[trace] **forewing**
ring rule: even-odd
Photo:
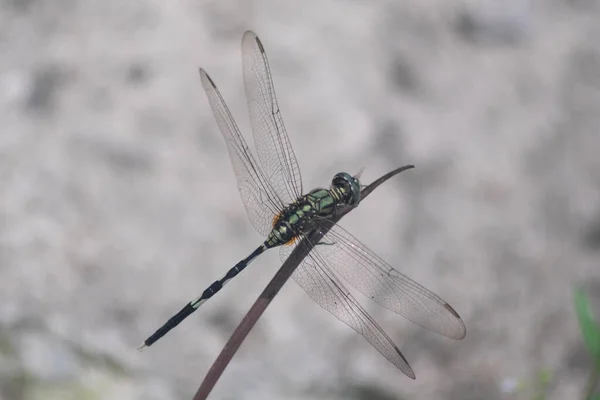
[[[252,31],[247,31],[244,35],[242,40],[243,74],[251,124],[258,155],[262,168],[279,197],[287,204],[291,203],[299,198],[303,193],[300,169],[286,131],[276,97],[270,69],[264,48],[258,37]]]
[[[382,306],[403,316],[414,323],[422,327],[453,339],[463,339],[466,334],[466,328],[462,319],[450,305],[438,296],[393,268],[339,225],[332,226],[322,241],[326,244],[316,246],[313,251],[318,253],[333,271],[356,289]],[[330,221],[320,219],[317,224],[323,225],[332,225]]]
[[[381,354],[410,378],[415,379],[415,375],[403,354],[382,329],[347,290],[336,276],[330,270],[325,259],[313,248],[294,272],[292,277],[314,301],[337,318],[360,334]],[[282,260],[286,259],[295,246],[283,246],[280,251]]]
[[[209,102],[218,125],[226,141],[242,200],[252,225],[261,234],[265,236],[271,231],[273,218],[283,209],[284,205],[282,200],[277,194],[255,160],[220,93],[212,80],[204,70],[200,69],[201,80]]]

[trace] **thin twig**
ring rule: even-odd
[[[206,399],[224,370],[250,331],[272,300],[312,248],[311,243],[318,243],[330,228],[325,227],[309,234],[308,238],[301,241],[281,267],[247,313],[230,338],[209,370],[195,395],[193,400],[202,400]],[[359,204],[377,187],[395,175],[406,170],[414,168],[414,165],[408,165],[396,169],[386,174],[361,190],[361,196]],[[340,210],[331,221],[336,224],[341,218],[357,206],[349,207]]]

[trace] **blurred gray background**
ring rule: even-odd
[[[423,330],[361,296],[356,297],[401,347],[418,377],[415,382],[405,377],[355,333],[312,302],[293,281],[287,284],[248,338],[213,391],[214,399],[531,399],[540,373],[551,376],[545,399],[581,399],[591,362],[582,346],[572,306],[571,287],[600,278],[600,4],[595,0],[348,1],[80,1],[4,0],[0,2],[0,399],[189,399],[232,331],[281,263],[277,251],[262,256],[198,312],[143,354],[135,348],[169,317],[262,242],[245,215],[226,148],[200,84],[197,67],[205,67],[219,87],[248,141],[252,143],[242,85],[240,40],[245,29],[255,30],[266,47],[282,112],[302,170],[305,188],[328,185],[334,172],[366,169],[361,178],[367,183],[399,165],[411,163],[418,167],[389,181],[341,223],[386,260],[451,303],[467,323],[467,338],[457,342]]]

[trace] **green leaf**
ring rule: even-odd
[[[539,372],[538,377],[538,383],[540,387],[544,389],[548,387],[553,377],[553,372],[548,369],[543,369]]]
[[[587,294],[580,288],[576,288],[574,291],[574,303],[582,336],[584,343],[588,350],[597,361],[600,360],[600,327],[594,320],[591,309],[589,300]]]

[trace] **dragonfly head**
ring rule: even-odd
[[[349,206],[353,206],[357,205],[360,199],[360,194],[361,186],[358,178],[344,172],[342,172],[335,175],[332,181],[332,187],[337,188],[341,192],[342,196],[342,202]]]

